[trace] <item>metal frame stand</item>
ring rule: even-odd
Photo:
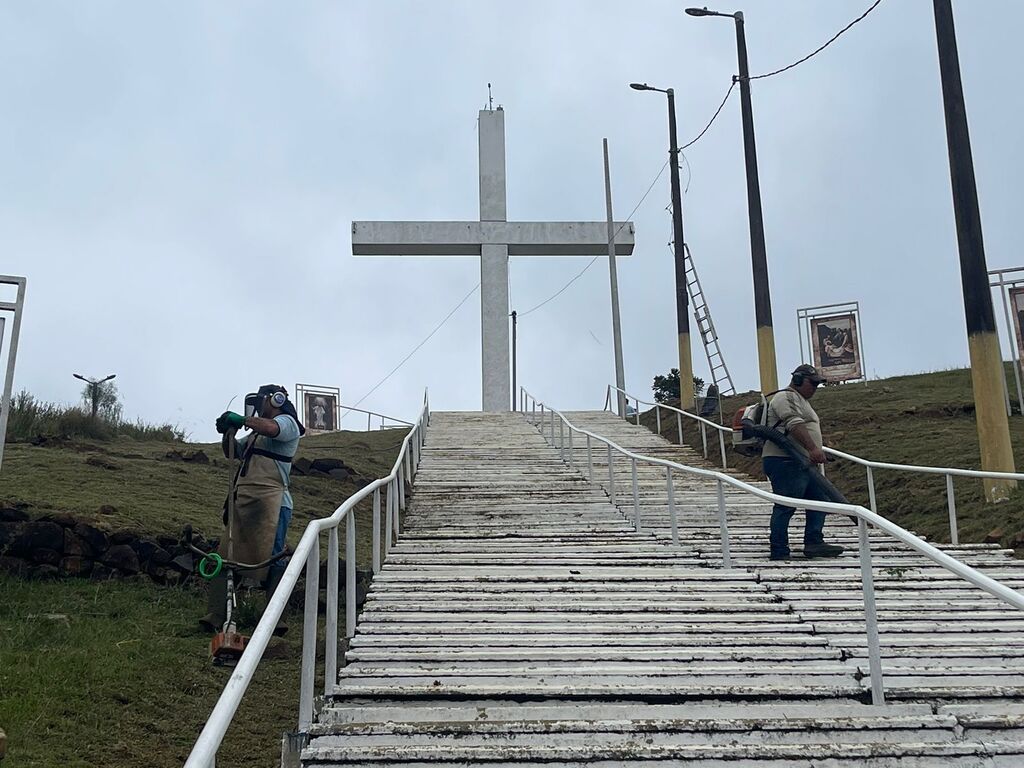
[[[0,275],[0,285],[13,285],[16,289],[16,296],[13,302],[0,301],[0,312],[13,312],[13,320],[9,339],[6,345],[7,354],[6,371],[0,405],[0,467],[2,464],[9,416],[12,403],[13,385],[27,280],[23,277]],[[6,317],[0,317],[0,355],[2,355],[5,344]]]
[[[858,301],[852,301],[801,308],[797,309],[798,334],[801,359],[801,363],[813,363],[813,343],[812,320],[839,314],[854,314],[857,329],[856,336],[858,353],[861,367],[861,378],[847,379],[842,383],[866,382],[868,377],[866,362],[863,349],[863,328]]]
[[[309,429],[308,416],[305,412],[305,394],[321,394],[335,397],[335,430],[340,431],[342,427],[342,415],[340,389],[336,387],[329,387],[297,383],[295,387],[295,403],[304,423],[311,434],[315,434],[324,431]],[[369,423],[367,429],[369,430]]]
[[[988,271],[990,288],[998,288],[1001,298],[1007,335],[1010,349],[1017,395],[1018,399],[1018,413],[1024,413],[1024,391],[1022,391],[1022,362],[1008,299],[1009,292],[1014,288],[1024,286],[1024,267],[1016,267]],[[1011,405],[1008,384],[1004,376],[1004,391],[1007,414],[1012,415]]]

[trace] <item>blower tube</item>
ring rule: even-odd
[[[799,448],[792,438],[775,428],[764,425],[759,425],[748,419],[743,419],[741,423],[744,437],[753,436],[772,442],[783,450],[807,472],[811,483],[830,501],[847,504],[851,502],[825,477]]]

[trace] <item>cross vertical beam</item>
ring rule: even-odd
[[[484,412],[501,412],[509,410],[510,375],[509,340],[508,244],[481,244],[481,292],[482,406]],[[504,110],[479,111],[479,147],[480,221],[507,222]]]

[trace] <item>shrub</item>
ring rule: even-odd
[[[120,436],[138,440],[173,441],[184,441],[187,437],[182,429],[171,424],[158,425],[148,424],[140,420],[133,423],[125,421],[118,416],[114,418],[93,418],[81,408],[40,401],[24,390],[13,397],[8,425],[7,439],[11,442],[22,442],[45,438],[110,440]]]

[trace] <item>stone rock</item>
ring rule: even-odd
[[[94,556],[103,553],[109,546],[109,540],[107,534],[100,529],[86,523],[78,523],[73,530],[74,534],[86,542],[92,549]]]
[[[179,544],[179,538],[165,534],[157,535],[157,542],[163,549],[171,550]]]
[[[128,574],[133,574],[138,573],[140,566],[138,556],[132,547],[126,544],[113,544],[102,557],[102,563],[110,567]]]
[[[1010,546],[1014,548],[1020,548],[1024,547],[1024,532],[1020,532],[1015,535],[1010,542]]]
[[[59,551],[63,549],[64,529],[56,523],[43,521],[32,521],[21,524],[21,532],[10,542],[9,549],[11,555],[28,557],[37,549],[49,549]]]
[[[173,450],[166,453],[164,459],[172,461],[179,461],[188,463],[209,464],[210,460],[208,456],[202,450],[184,451]]]
[[[292,467],[292,472],[298,475],[307,475],[312,467],[312,462],[305,458],[297,458],[293,460]]]
[[[121,466],[111,460],[101,456],[97,456],[93,455],[86,459],[85,464],[107,470],[115,471],[121,469]]]
[[[327,474],[331,477],[338,480],[347,480],[351,478],[353,474],[351,470],[338,468],[340,469],[331,469]]]
[[[10,543],[16,539],[22,533],[22,525],[17,522],[0,522],[0,550],[6,549]]]
[[[61,558],[59,565],[60,574],[67,576],[80,577],[88,576],[93,571],[93,561],[87,558],[75,556]]]
[[[183,573],[191,573],[194,567],[194,561],[192,553],[186,553],[173,558],[171,562],[171,565]]]
[[[312,460],[311,468],[320,472],[329,473],[333,470],[342,469],[352,472],[351,468],[346,465],[345,462],[339,459],[325,458]]]
[[[108,516],[117,514],[117,508],[111,505],[103,505],[98,508],[98,514]]]
[[[110,543],[114,545],[131,544],[135,543],[138,537],[130,531],[124,530],[114,532],[110,536]]]
[[[1000,527],[993,530],[987,534],[984,540],[984,543],[989,544],[997,544],[1001,542],[1004,535],[1004,530]]]
[[[92,579],[106,580],[115,576],[116,572],[111,568],[99,562],[94,562],[91,573]]]
[[[30,570],[29,577],[36,580],[50,580],[59,578],[60,574],[56,565],[43,564],[36,566]]]
[[[72,530],[64,529],[64,537],[63,554],[70,556],[77,556],[94,557],[98,554],[90,544]]]
[[[41,565],[47,565],[58,566],[61,559],[61,554],[58,550],[43,548],[38,548],[32,551],[32,561]]]
[[[9,506],[5,505],[0,507],[0,522],[23,522],[29,520],[29,514],[25,511],[15,506]]]
[[[50,513],[38,518],[42,521],[53,522],[66,528],[73,528],[77,522],[73,515],[66,513],[56,512],[58,513]]]
[[[0,557],[0,572],[7,573],[16,576],[24,576],[27,570],[27,562],[17,557]]]
[[[181,582],[182,576],[178,571],[172,568],[155,564],[151,562],[146,571],[153,580],[160,584],[167,585],[175,585]]]
[[[152,539],[146,538],[141,538],[134,542],[134,548],[141,562],[148,562],[153,558],[156,552],[162,552],[166,555],[158,543]]]

